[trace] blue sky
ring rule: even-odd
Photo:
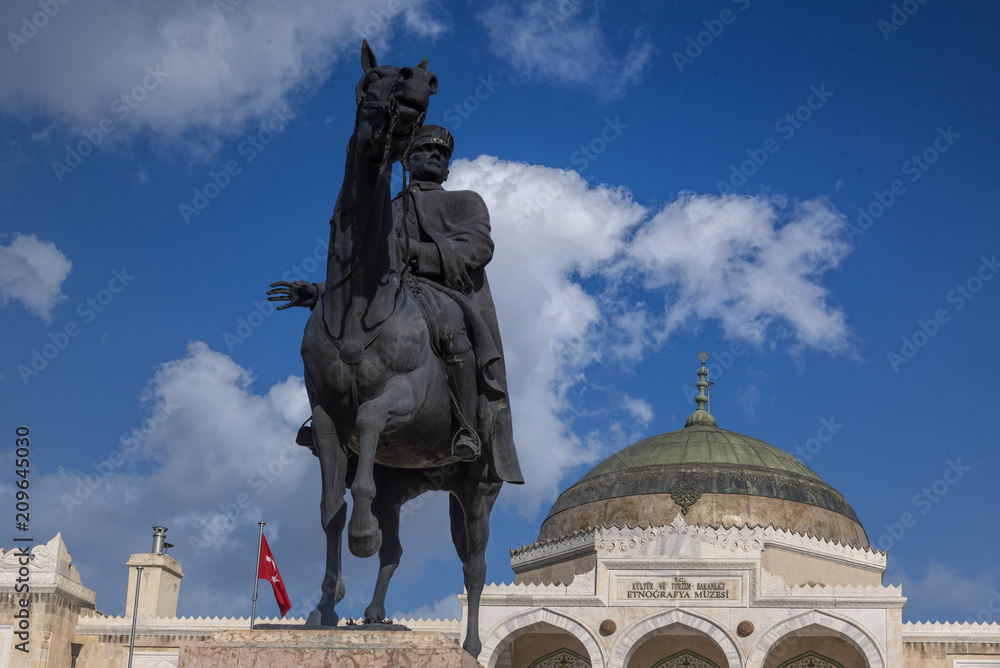
[[[252,0],[55,3],[15,1],[0,8],[0,176],[0,321],[3,465],[13,476],[15,427],[31,427],[32,532],[40,542],[60,531],[102,612],[123,613],[127,556],[150,549],[151,525],[164,524],[185,571],[180,614],[247,615],[257,523],[262,517],[298,615],[308,611],[322,575],[318,466],[290,441],[307,412],[298,352],[305,311],[275,313],[263,300],[267,284],[286,275],[321,281],[323,252],[353,118],[361,36],[367,36],[381,62],[413,66],[426,55],[441,84],[427,118],[454,131],[456,150],[447,187],[476,189],[490,206],[497,253],[489,268],[508,359],[517,443],[528,484],[504,489],[493,516],[488,580],[511,581],[508,550],[531,542],[554,497],[603,458],[640,438],[680,428],[689,412],[699,350],[712,354],[713,410],[721,427],[761,438],[800,457],[851,501],[873,543],[890,548],[886,583],[904,583],[907,620],[994,621],[986,607],[1000,582],[995,532],[987,530],[998,468],[998,253],[997,6],[987,2],[811,3],[739,1],[632,3],[630,13],[584,0],[533,0],[497,5],[373,0],[360,5],[309,0],[287,7]],[[444,498],[438,494],[407,513],[405,554],[387,603],[393,613],[453,614],[462,577],[447,534]],[[369,597],[377,564],[350,559],[344,614],[360,614]],[[1,493],[13,516],[12,485]]]

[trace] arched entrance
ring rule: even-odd
[[[750,652],[746,668],[809,668],[810,660],[818,668],[838,667],[845,668],[884,668],[885,662],[880,648],[866,632],[850,621],[814,610],[785,620],[767,630]]]
[[[483,648],[479,661],[488,668],[551,668],[561,666],[563,661],[568,668],[605,668],[599,644],[589,630],[576,620],[547,609],[539,609],[510,618],[485,634]]]
[[[740,653],[735,642],[726,631],[712,621],[677,609],[644,619],[626,631],[612,650],[609,668],[651,668],[659,663],[661,667],[676,668],[673,664],[662,662],[673,659],[676,666],[684,666],[685,660],[691,668],[710,668],[714,665],[720,668],[739,668],[742,664]]]

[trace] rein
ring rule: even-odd
[[[374,107],[378,109],[384,109],[389,116],[389,121],[386,136],[386,140],[381,161],[377,181],[381,179],[389,162],[388,158],[392,143],[392,134],[398,119],[398,104],[394,98],[390,98],[390,104],[386,107]],[[334,285],[326,290],[334,290],[340,288],[349,281],[360,266],[363,255],[369,236],[371,226],[369,223],[365,228],[355,261],[349,271]],[[367,105],[363,103],[359,108],[359,114],[370,110],[374,105]],[[380,139],[384,126],[375,132],[374,140]],[[407,134],[411,134],[414,128],[410,128]]]
[[[341,359],[352,367],[360,362],[364,352],[379,336],[400,312],[398,298],[391,313],[361,342],[350,341],[343,343],[334,336],[327,321],[325,300],[320,299],[321,330],[340,352]],[[388,116],[388,123],[377,130],[372,139],[377,141],[385,132],[386,140],[380,164],[377,180],[382,180],[387,166],[392,164],[389,158],[394,130],[398,119],[398,103],[391,97],[389,104],[383,107],[372,104],[363,104],[359,106],[359,114],[371,114],[383,109]],[[365,228],[353,265],[343,278],[326,290],[330,291],[340,288],[348,282],[360,267],[369,238],[372,225],[368,224]],[[404,249],[403,266],[400,273],[405,275],[408,271],[409,233],[405,223],[408,212],[408,174],[404,164],[403,169],[403,188],[404,194],[402,223],[404,235]],[[352,401],[356,403],[357,399],[356,378],[352,372]],[[413,133],[416,127],[411,127],[404,137]]]

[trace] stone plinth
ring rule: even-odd
[[[180,653],[178,668],[481,668],[481,664],[451,640],[439,633],[403,631],[385,631],[296,629],[292,630],[226,630],[215,633],[210,641],[185,646]]]

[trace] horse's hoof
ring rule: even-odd
[[[336,626],[339,622],[339,616],[335,613],[326,613],[322,612],[317,608],[312,611],[308,616],[304,626]]]
[[[463,645],[463,649],[474,658],[478,658],[479,655],[482,649],[482,645],[481,641],[478,637],[474,638],[468,637]]]
[[[351,553],[355,556],[361,558],[366,558],[372,556],[377,553],[381,545],[382,533],[378,528],[374,533],[365,535],[358,535],[350,534],[348,542]]]
[[[364,614],[365,623],[383,623],[386,618],[384,606],[382,607],[377,607],[373,605],[369,605]]]

